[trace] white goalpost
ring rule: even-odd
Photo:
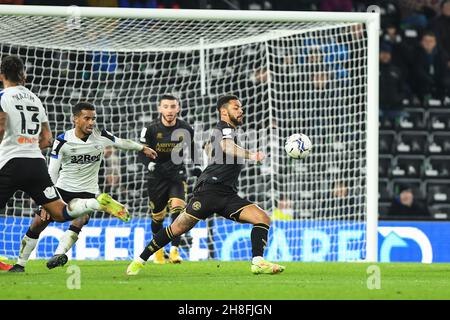
[[[244,105],[245,119],[240,138],[246,148],[264,150],[269,157],[261,164],[247,163],[240,177],[239,194],[257,203],[271,215],[273,221],[266,250],[269,259],[282,261],[377,261],[378,189],[378,57],[379,13],[286,12],[254,11],[191,10],[26,6],[0,5],[0,55],[17,54],[26,62],[27,87],[40,97],[47,110],[54,137],[72,127],[70,113],[72,104],[84,100],[94,103],[97,109],[99,126],[121,137],[138,140],[141,129],[157,116],[157,100],[163,93],[175,93],[181,100],[181,117],[195,127],[196,141],[200,146],[219,119],[214,105],[221,94],[230,93],[238,94]],[[139,254],[151,237],[146,181],[146,170],[134,154],[109,149],[101,173],[100,188],[128,205],[133,218],[129,224],[98,214],[83,229],[70,257],[74,259],[130,259]],[[215,216],[199,224],[183,238],[181,254],[186,259],[248,260],[251,256],[250,227]],[[17,258],[20,241],[31,221],[34,205],[26,195],[18,191],[5,209],[0,209],[0,255]],[[312,153],[305,160],[293,161],[284,153],[284,142],[289,135],[301,132],[307,134],[313,142]],[[51,256],[63,231],[69,225],[54,223],[43,233],[35,255],[38,259]],[[190,191],[195,181],[195,177],[189,177]]]

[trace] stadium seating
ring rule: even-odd
[[[433,217],[437,219],[447,219],[450,215],[450,112],[445,106],[445,101],[432,102],[421,107],[405,108],[393,117],[381,113],[379,125],[380,130],[379,149],[379,198],[380,218],[386,215],[392,201],[398,194],[401,185],[411,185],[416,199],[423,201],[427,204]]]

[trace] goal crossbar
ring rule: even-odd
[[[51,6],[36,6],[0,5],[0,14],[5,15],[55,16],[60,16],[64,17],[76,15],[83,17],[104,18],[156,19],[163,20],[177,19],[184,20],[237,21],[260,21],[283,22],[294,22],[298,21],[311,22],[317,21],[338,22],[357,22],[364,23],[377,20],[380,14],[368,12],[367,13],[351,12],[335,12],[331,13],[314,11],[302,12],[278,11],[239,11],[221,10],[165,9],[112,8],[105,7]]]

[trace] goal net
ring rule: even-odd
[[[120,137],[138,140],[143,127],[157,117],[157,99],[164,93],[174,93],[181,99],[181,117],[194,126],[196,143],[200,145],[207,139],[210,129],[219,121],[215,103],[220,95],[231,93],[238,95],[244,104],[245,118],[239,137],[245,147],[264,151],[269,157],[261,164],[247,163],[240,177],[239,194],[255,202],[269,213],[273,221],[266,250],[267,259],[287,261],[349,261],[366,259],[376,251],[377,167],[373,157],[377,157],[376,127],[371,123],[378,123],[376,108],[376,46],[378,41],[374,16],[367,14],[302,13],[146,10],[98,8],[70,8],[0,6],[0,55],[17,54],[26,62],[27,86],[40,97],[47,110],[54,137],[72,127],[70,107],[82,99],[94,103],[98,116],[97,125]],[[74,259],[130,259],[139,254],[151,237],[146,184],[146,170],[134,153],[107,149],[101,172],[100,188],[128,206],[133,216],[131,223],[124,223],[97,213],[81,233],[78,241],[69,256]],[[186,259],[248,260],[251,256],[250,225],[236,223],[214,216],[198,225],[182,238],[182,256]],[[29,226],[35,206],[25,194],[17,192],[0,215],[0,256],[17,257],[21,239]],[[305,160],[290,160],[284,151],[284,142],[292,133],[308,134],[313,144],[312,154]],[[35,255],[39,258],[51,257],[67,224],[52,223],[42,234]],[[190,193],[196,178],[188,177]]]

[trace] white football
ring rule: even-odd
[[[285,144],[285,150],[290,157],[296,159],[303,159],[307,157],[311,151],[312,147],[311,141],[307,135],[300,133],[296,134],[292,134],[287,140]]]

